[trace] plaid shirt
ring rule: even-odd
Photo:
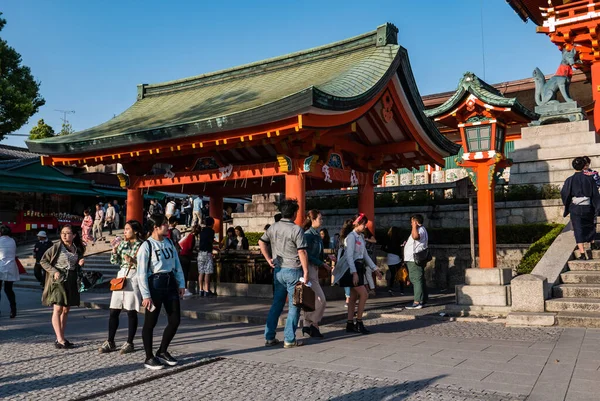
[[[111,253],[110,263],[113,264],[120,265],[121,269],[136,268],[137,260],[137,253],[140,247],[143,242],[137,240],[132,243],[126,240],[124,240],[119,243],[116,250],[116,253]],[[124,255],[128,255],[132,257],[135,262],[131,265],[125,260]]]

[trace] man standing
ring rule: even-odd
[[[93,227],[93,233],[94,241],[103,240],[102,233],[104,221],[104,216],[105,216],[101,203],[97,203],[96,208],[95,217]]]
[[[297,201],[292,199],[288,199],[281,202],[279,208],[282,214],[282,219],[273,225],[264,233],[259,242],[262,253],[273,270],[274,282],[274,292],[273,303],[268,314],[265,332],[265,346],[274,346],[280,342],[276,337],[276,327],[288,296],[289,302],[289,308],[284,331],[284,348],[290,348],[301,346],[302,342],[296,341],[296,331],[299,319],[300,309],[292,303],[295,286],[303,276],[304,282],[308,283],[308,264],[307,245],[303,230],[294,223],[299,207]]]
[[[113,236],[112,235],[113,226],[115,221],[116,212],[114,206],[110,203],[108,203],[105,218],[106,223],[109,230],[109,235]]]
[[[190,197],[184,201],[183,206],[183,208],[182,206],[185,222],[186,227],[190,227],[192,223],[192,209],[193,199]]]
[[[120,229],[121,216],[122,216],[120,207],[117,200],[113,200],[113,204],[115,211],[115,216],[114,225],[115,229]]]
[[[203,203],[201,197],[197,196],[196,196],[193,201],[193,215],[192,226],[195,225],[200,225],[202,221],[202,209]]]
[[[38,240],[34,247],[34,256],[36,261],[34,267],[34,274],[36,278],[40,283],[42,287],[45,285],[45,270],[41,267],[40,261],[45,252],[51,247],[52,247],[53,243],[47,239],[47,235],[45,231],[40,231],[37,236]]]
[[[413,284],[414,294],[414,303],[405,309],[421,309],[427,300],[427,290],[424,278],[424,266],[419,266],[415,261],[414,253],[415,254],[428,249],[428,235],[426,230],[423,226],[423,216],[420,214],[416,214],[411,217],[411,233],[404,245],[404,260],[407,265],[409,273],[409,281]]]

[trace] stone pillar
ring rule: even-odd
[[[143,224],[143,198],[142,189],[131,189],[127,188],[127,196],[126,203],[127,207],[126,214],[126,221],[132,220],[136,220],[142,224]]]
[[[305,203],[306,199],[305,192],[305,179],[295,168],[292,172],[288,173],[285,177],[285,199],[296,199],[298,202],[299,208],[295,223],[301,226],[304,220],[306,211],[305,208]]]
[[[374,186],[372,180],[367,180],[367,182],[363,184],[359,184],[358,191],[358,213],[364,213],[369,220],[367,226],[373,235],[375,235],[375,225],[374,223],[375,213],[374,196],[375,198],[374,190]],[[368,176],[371,177],[371,174]]]
[[[210,196],[209,207],[209,216],[214,219],[214,224],[213,229],[219,237],[219,243],[223,238],[223,231],[222,233],[223,226],[222,222],[223,222],[223,196]]]

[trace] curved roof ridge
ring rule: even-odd
[[[535,119],[535,113],[528,109],[519,102],[517,98],[510,98],[503,96],[499,90],[482,80],[471,72],[466,72],[460,80],[455,93],[442,104],[437,107],[431,109],[425,110],[425,115],[430,118],[445,114],[458,105],[466,94],[469,93],[477,97],[483,101],[493,106],[502,107],[515,107],[518,112],[533,120]]]
[[[328,44],[292,53],[225,69],[176,80],[153,84],[142,84],[144,95],[159,95],[165,93],[170,93],[175,90],[180,90],[194,87],[200,84],[205,84],[220,80],[224,78],[238,78],[260,72],[264,72],[264,69],[272,69],[284,68],[289,65],[298,65],[299,61],[309,62],[356,50],[365,47],[376,45],[377,29],[351,38]],[[263,71],[256,71],[258,67]]]

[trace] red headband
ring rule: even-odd
[[[359,224],[365,216],[364,213],[359,213],[358,217],[357,217],[353,223],[354,226],[355,224],[355,226]]]

